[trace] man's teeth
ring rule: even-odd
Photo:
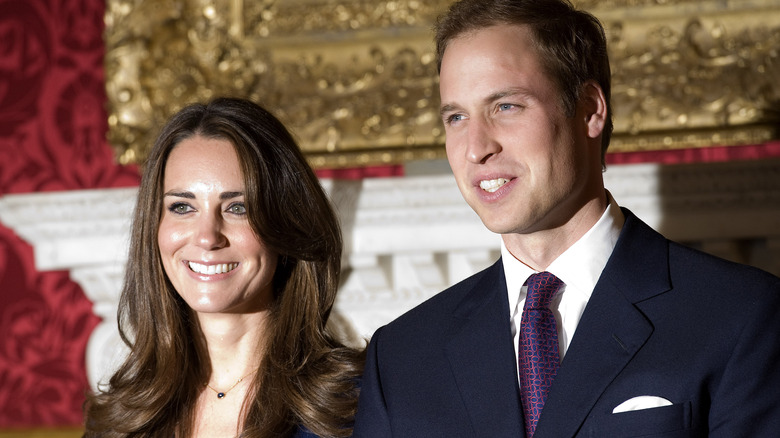
[[[238,266],[238,263],[230,263],[211,265],[205,265],[193,262],[189,262],[188,265],[192,271],[200,274],[211,275],[219,274],[228,272],[234,269]]]
[[[491,180],[482,180],[480,183],[480,187],[484,190],[488,192],[492,193],[499,189],[500,187],[510,181],[505,178],[498,178]]]

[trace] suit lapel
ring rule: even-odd
[[[602,393],[645,343],[652,333],[652,325],[637,308],[634,304],[669,290],[667,241],[625,209],[626,221],[620,237],[588,303],[551,389],[535,433],[536,438],[553,437],[558,438],[575,436]]]
[[[560,438],[574,436],[596,402],[606,388],[631,359],[651,334],[653,328],[636,309],[628,302],[614,286],[602,284],[591,297],[551,389],[536,430],[535,438],[552,437]]]
[[[524,437],[514,355],[510,325],[505,280],[502,264],[500,260],[490,267],[454,310],[451,329],[452,336],[445,349],[459,391],[470,418],[474,433],[480,436],[503,436]]]

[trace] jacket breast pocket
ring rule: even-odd
[[[687,402],[667,406],[610,414],[595,420],[587,436],[594,438],[622,438],[637,437],[660,438],[687,438],[696,436],[691,428],[691,402]]]

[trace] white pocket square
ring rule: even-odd
[[[653,408],[672,405],[671,401],[661,397],[655,396],[638,396],[625,401],[617,406],[613,410],[613,414],[624,412],[640,410]]]

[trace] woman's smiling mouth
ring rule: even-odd
[[[196,273],[206,275],[210,275],[221,274],[229,272],[238,267],[239,263],[236,262],[206,265],[190,261],[187,264],[190,270]]]

